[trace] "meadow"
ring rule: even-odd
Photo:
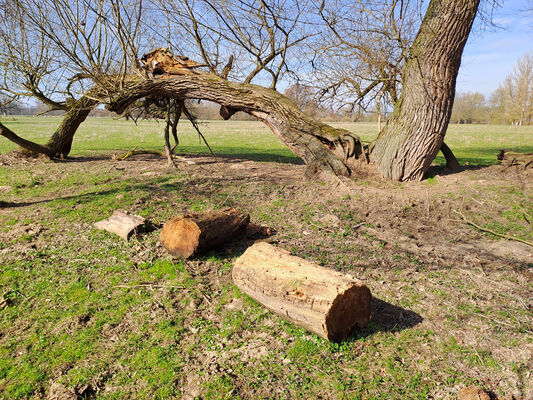
[[[533,153],[533,127],[451,125],[446,141],[465,168],[452,175],[437,167],[431,177],[416,183],[387,182],[373,176],[332,182],[304,179],[305,166],[264,126],[250,121],[208,121],[200,127],[218,157],[212,158],[188,122],[180,123],[180,154],[195,163],[169,168],[165,158],[155,155],[136,155],[123,160],[112,158],[133,148],[161,151],[163,124],[91,118],[79,128],[69,160],[21,159],[9,153],[16,147],[0,137],[0,399],[298,399],[454,399],[461,388],[475,384],[497,398],[532,399],[533,303],[533,246],[488,233],[484,228],[532,243],[533,189],[531,171],[494,165],[501,148]],[[365,282],[374,295],[371,323],[340,343],[330,343],[280,318],[240,292],[231,281],[232,262],[254,241],[243,239],[188,260],[171,257],[158,242],[159,226],[183,212],[199,212],[232,206],[250,213],[251,221],[274,228],[278,233],[267,240],[295,255],[357,277]],[[118,208],[149,218],[153,226],[125,241],[112,234],[94,228],[94,223],[111,215]],[[44,143],[61,119],[54,117],[14,117],[0,121],[21,136]],[[376,124],[339,124],[369,141],[376,133]],[[476,223],[482,230],[465,223],[461,215]]]
[[[139,149],[150,150],[162,150],[164,123],[156,121],[140,121],[136,124],[122,119],[98,118],[89,118],[76,133],[72,156],[84,156],[115,151],[128,151],[137,145]],[[533,126],[489,125],[467,125],[451,124],[447,133],[446,142],[451,147],[461,164],[478,165],[491,165],[497,163],[496,156],[502,148],[522,152],[533,152]],[[252,121],[204,121],[200,123],[201,130],[216,153],[220,155],[237,156],[262,161],[285,161],[298,162],[298,158],[291,153],[270,131],[263,123]],[[6,117],[0,121],[22,137],[44,144],[61,121],[61,117]],[[208,150],[203,143],[198,140],[198,136],[189,121],[184,120],[179,123],[180,152],[186,154],[208,154]],[[333,122],[332,126],[346,129],[359,135],[364,142],[369,142],[377,136],[377,123],[343,123]],[[0,154],[16,149],[16,145],[3,139],[0,143]],[[435,162],[440,165],[444,163],[444,159],[440,153]]]

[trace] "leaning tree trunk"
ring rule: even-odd
[[[386,126],[372,145],[371,158],[377,169],[384,177],[400,181],[421,180],[441,147],[451,114],[455,92],[455,85],[463,50],[478,8],[479,0],[431,0],[420,29],[412,46],[408,60],[403,70],[402,94]]]
[[[64,118],[55,133],[51,137],[46,145],[50,150],[53,157],[65,158],[70,152],[74,136],[81,123],[83,123],[93,108],[100,102],[90,97],[83,96],[73,104],[66,114]]]
[[[360,138],[346,130],[333,128],[308,116],[286,97],[274,90],[251,84],[230,82],[214,75],[205,73],[196,75],[177,75],[160,79],[150,79],[146,80],[132,79],[124,90],[109,100],[108,110],[123,114],[134,101],[147,96],[175,98],[179,100],[196,99],[212,101],[221,105],[221,115],[226,119],[239,110],[254,116],[267,125],[290,150],[308,164],[308,174],[322,171],[346,176],[350,175],[349,163],[363,153]]]
[[[66,157],[70,153],[74,135],[82,122],[85,121],[91,110],[95,108],[99,101],[89,97],[84,96],[78,100],[74,101],[68,110],[60,125],[51,137],[46,145],[41,145],[23,138],[19,136],[4,125],[0,124],[0,135],[15,143],[25,150],[31,153],[38,153],[46,155],[51,158],[57,157],[62,158]]]

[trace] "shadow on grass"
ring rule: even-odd
[[[397,332],[415,327],[423,321],[422,316],[414,312],[392,304],[377,298],[373,297],[371,305],[372,313],[371,320],[368,326],[364,328],[355,330],[344,342],[352,342],[372,335],[379,332]]]
[[[174,155],[192,160],[202,158],[208,158],[208,160],[197,163],[200,164],[212,164],[222,161],[228,163],[236,163],[244,161],[269,162],[274,162],[282,164],[287,164],[300,165],[304,164],[303,160],[294,155],[287,155],[272,153],[250,152],[249,149],[240,149],[236,148],[229,151],[215,152],[215,159],[210,153],[182,152]],[[64,160],[55,160],[53,161],[68,163],[102,161],[111,160],[111,155],[80,155],[78,156],[70,156]],[[137,154],[129,157],[123,160],[116,161],[164,160],[167,158],[156,154],[148,154]],[[125,154],[128,150],[120,151]]]
[[[428,179],[433,178],[437,176],[451,175],[460,173],[466,171],[472,171],[484,169],[493,166],[493,164],[488,165],[468,165],[462,166],[457,170],[451,170],[445,166],[431,166],[425,173],[423,179]]]

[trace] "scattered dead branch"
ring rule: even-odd
[[[460,212],[456,210],[453,211],[460,216],[462,220],[468,224],[473,226],[478,229],[482,231],[487,232],[499,237],[505,238],[505,239],[517,241],[533,247],[533,243],[519,238],[508,235],[498,233],[492,230],[485,228],[484,228],[469,220]]]

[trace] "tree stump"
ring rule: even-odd
[[[290,254],[267,243],[262,242],[252,245],[235,263],[232,274],[234,282],[240,290],[282,317],[328,340],[339,341],[348,336],[354,329],[366,326],[370,320],[371,308],[371,294],[369,289],[360,281],[351,276],[324,268]]]
[[[250,219],[249,214],[244,214],[233,208],[223,209],[200,214],[188,214],[176,217],[165,224],[160,234],[160,240],[164,247],[173,255],[188,258],[195,254],[218,246],[233,239],[240,237],[245,233]]]

